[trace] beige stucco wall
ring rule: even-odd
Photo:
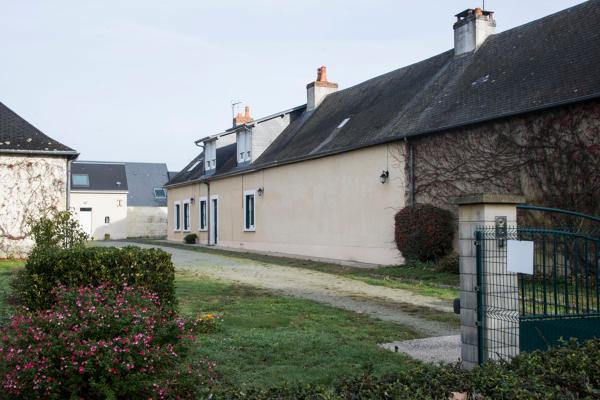
[[[390,265],[401,263],[402,259],[395,246],[393,232],[395,212],[404,206],[404,162],[396,146],[381,145],[328,157],[296,163],[223,179],[211,181],[211,196],[218,195],[220,203],[219,224],[219,246],[331,259]],[[191,231],[198,234],[198,197],[207,195],[207,187],[203,184],[194,184],[168,190],[169,215],[168,239],[173,240],[182,240],[184,232],[174,232],[173,219],[173,203],[194,197],[195,201],[191,207]],[[264,188],[264,196],[256,198],[256,232],[243,232],[243,191]],[[390,181],[385,184],[380,184],[379,177],[383,169],[390,169]],[[206,232],[200,232],[200,240],[205,243],[207,239]]]
[[[134,207],[127,207],[127,237],[161,237],[163,238],[167,236],[167,207],[145,207],[138,206]]]
[[[94,240],[103,240],[106,233],[110,234],[110,239],[122,239],[127,237],[127,192],[87,192],[71,191],[70,202],[70,206],[78,219],[80,208],[92,208],[92,228],[91,235]],[[110,223],[106,224],[105,219],[106,216],[110,217]]]
[[[59,157],[40,157],[5,155],[0,153],[0,258],[13,257],[25,257],[31,249],[33,243],[28,236],[29,229],[27,223],[29,219],[36,219],[46,214],[53,209],[64,210],[66,206],[67,180],[67,159]]]

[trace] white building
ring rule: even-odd
[[[65,210],[68,206],[68,171],[71,160],[77,157],[78,152],[47,136],[0,102],[0,258],[11,257],[23,258],[27,256],[33,243],[29,236],[29,222],[47,214],[53,210]]]
[[[79,161],[72,164],[71,175],[71,208],[75,213],[82,227],[94,240],[119,239],[130,237],[166,237],[167,219],[166,192],[162,186],[169,180],[166,164],[146,163],[126,163]]]

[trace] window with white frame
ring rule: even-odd
[[[206,231],[207,229],[207,201],[206,197],[201,197],[198,202],[199,206],[199,221],[198,230],[201,231]]]
[[[216,140],[209,141],[205,142],[204,143],[205,165],[205,170],[209,171],[216,169]]]
[[[244,207],[244,231],[255,231],[256,227],[256,190],[244,191],[243,209]]]
[[[237,157],[238,163],[242,163],[251,161],[251,158],[252,134],[250,130],[243,130],[245,131],[238,132],[236,140],[237,142]]]
[[[180,231],[181,229],[181,203],[177,201],[177,202],[174,203],[174,213],[173,217],[174,223],[174,231]]]
[[[183,231],[188,232],[190,229],[190,202],[191,201],[187,200],[183,202]]]

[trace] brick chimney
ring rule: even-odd
[[[485,41],[489,36],[495,34],[496,24],[494,17],[493,12],[489,11],[485,11],[479,8],[468,9],[456,15],[457,20],[454,25],[454,43],[455,55],[459,55],[471,52],[477,50]]]
[[[253,119],[251,116],[250,111],[250,107],[246,106],[244,110],[244,114],[238,112],[234,119],[234,126],[238,126],[252,121]]]
[[[325,65],[317,69],[317,77],[316,81],[312,82],[307,85],[307,111],[312,111],[317,108],[326,96],[338,90],[338,84],[327,81],[327,71]]]

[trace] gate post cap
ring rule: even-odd
[[[454,203],[458,205],[490,204],[524,204],[526,201],[524,196],[519,195],[505,194],[483,193],[475,194],[460,196],[454,199]]]

